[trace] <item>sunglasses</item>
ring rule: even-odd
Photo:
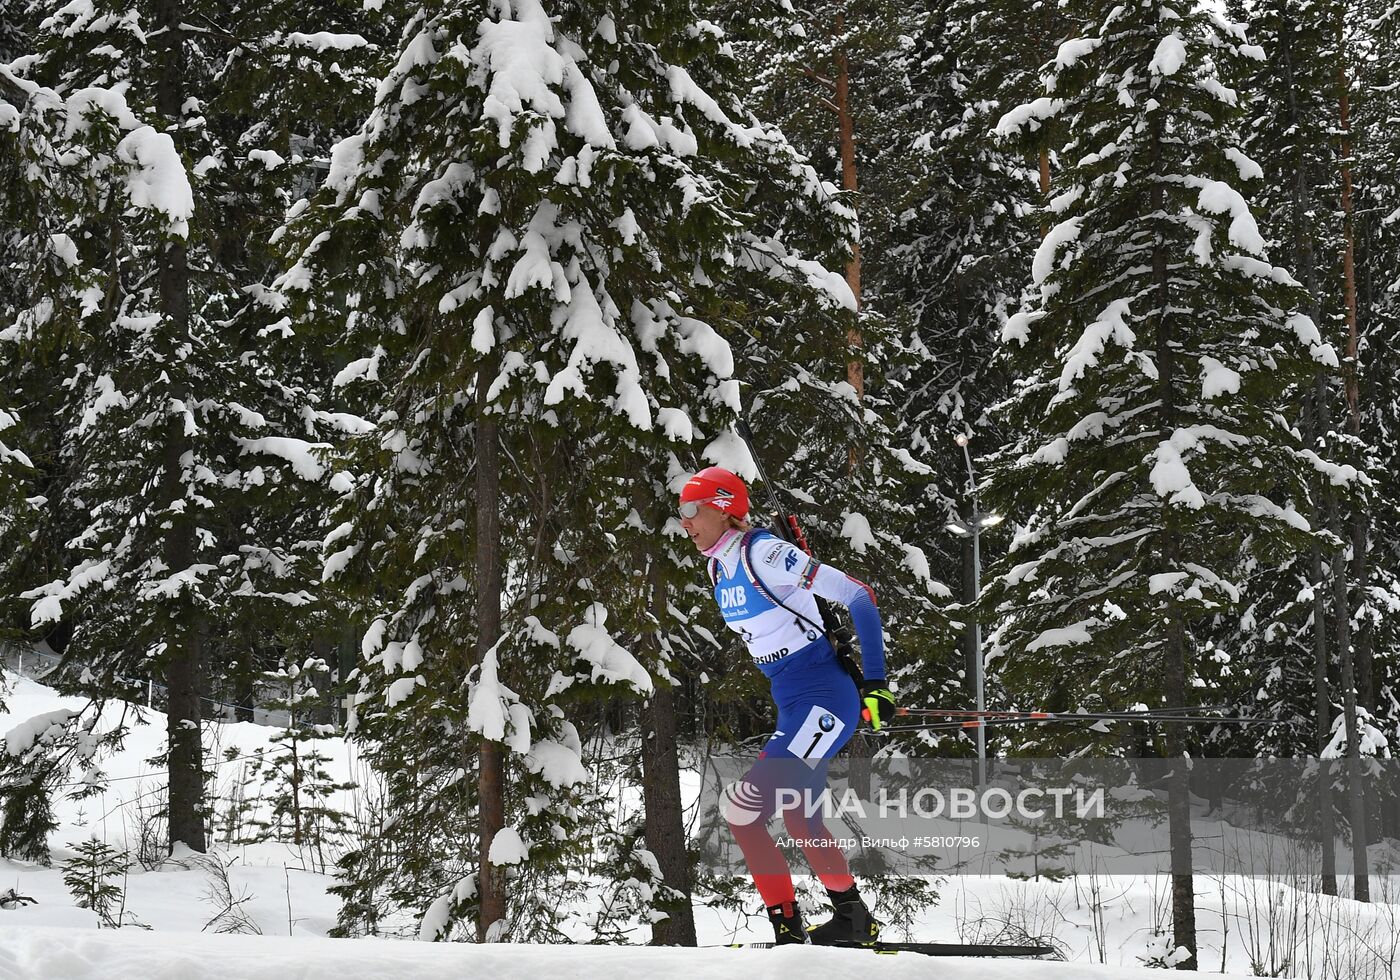
[[[681,502],[678,509],[681,517],[685,519],[694,519],[698,514],[702,505],[714,501],[717,497],[713,497],[702,500]]]

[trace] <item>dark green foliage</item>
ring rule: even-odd
[[[0,795],[3,811],[0,815],[0,853],[10,858],[47,865],[51,863],[47,837],[58,827],[52,811],[51,794],[42,777],[31,777],[27,779],[17,778],[10,780]]]
[[[686,2],[608,12],[587,2],[561,5],[548,25],[534,3],[497,8],[486,22],[472,5],[425,8],[406,26],[400,56],[362,133],[336,147],[326,189],[288,224],[295,262],[278,283],[301,333],[314,332],[346,351],[337,386],[378,428],[349,442],[342,465],[355,476],[326,540],[327,582],[368,616],[352,729],[381,775],[394,823],[347,858],[342,932],[375,930],[386,912],[422,918],[425,937],[448,937],[472,914],[477,896],[477,746],[488,739],[509,749],[507,822],[530,856],[515,867],[508,930],[517,939],[549,934],[555,914],[533,903],[560,899],[561,869],[579,861],[604,811],[583,783],[577,723],[601,697],[646,693],[655,681],[621,642],[669,681],[704,643],[692,620],[715,616],[670,508],[681,477],[707,457],[748,469],[729,427],[744,394],[732,374],[755,330],[752,306],[784,310],[810,324],[807,343],[841,344],[845,298],[811,259],[841,254],[849,225],[844,204],[776,134],[748,117],[732,86],[727,53]],[[500,461],[504,637],[478,661],[474,569],[479,549],[473,463],[487,453]],[[534,38],[533,55],[559,72],[536,86],[533,66],[502,46],[513,35]],[[479,439],[487,412],[499,429],[496,441]],[[688,576],[694,597],[674,594]]]
[[[932,186],[948,174],[933,175],[942,98],[950,67],[938,54],[942,23],[931,12],[876,0],[867,3],[721,4],[756,112],[776,121],[826,179],[845,186],[839,151],[837,90],[842,63],[847,70],[847,106],[855,136],[855,207],[861,227],[859,350],[840,335],[814,331],[788,298],[768,307],[750,299],[742,359],[755,430],[771,476],[797,492],[792,505],[822,559],[872,584],[891,638],[888,661],[903,698],[945,700],[956,684],[949,670],[954,637],[942,607],[947,589],[946,535],[940,535],[948,494],[938,469],[942,448],[920,439],[925,418],[944,391],[928,384],[930,374],[946,370],[951,353],[935,339],[930,348],[925,312],[940,303],[939,287],[923,278],[916,256],[927,228],[950,223],[940,201],[928,201]],[[863,368],[864,398],[856,398],[844,367],[854,357]],[[845,256],[833,256],[852,278]]]
[[[253,302],[274,262],[265,215],[279,213],[306,188],[308,175],[367,90],[363,66],[376,51],[361,38],[313,51],[328,35],[292,33],[291,7],[179,6],[184,18],[212,29],[182,32],[156,30],[175,7],[154,2],[116,7],[72,5],[54,13],[32,37],[35,56],[0,74],[0,168],[21,178],[0,230],[15,246],[5,251],[8,291],[0,295],[0,375],[20,419],[17,441],[33,463],[23,492],[43,505],[0,527],[0,581],[8,627],[28,638],[47,636],[64,657],[54,682],[97,701],[131,696],[154,674],[178,692],[170,710],[198,725],[200,691],[212,693],[224,678],[257,670],[232,645],[265,650],[318,623],[308,614],[320,531],[312,482],[326,475],[309,451],[314,443],[353,423],[315,411],[315,391],[325,371],[317,351],[289,346],[287,328]],[[198,745],[178,746],[172,766],[198,785]],[[354,22],[355,10],[330,3],[320,11],[330,27]],[[314,120],[291,129],[289,112]]]
[[[124,885],[117,884],[117,879],[124,879],[129,865],[126,855],[93,836],[82,842],[68,845],[75,851],[74,856],[63,862],[63,879],[78,907],[95,911],[104,925],[116,927],[121,924],[114,916],[114,906],[123,901]]]
[[[1366,469],[1374,481],[1369,512],[1371,574],[1361,595],[1365,602],[1358,617],[1371,630],[1376,659],[1372,709],[1379,714],[1383,730],[1394,732],[1400,724],[1400,661],[1395,653],[1400,647],[1400,474],[1400,330],[1400,186],[1400,74],[1400,6],[1381,0],[1358,0],[1347,22],[1355,192],[1356,261],[1361,364],[1360,400]]]
[[[1232,81],[1242,58],[1259,56],[1230,24],[1198,10],[1162,22],[1154,5],[1121,6],[1085,35],[1065,42],[1047,86],[1056,99],[1043,110],[1059,118],[1068,139],[1058,156],[1068,162],[1045,217],[1056,224],[1037,252],[1032,285],[1040,295],[1002,328],[1016,385],[1003,410],[1014,441],[996,457],[990,479],[995,506],[1020,525],[988,594],[996,667],[1012,703],[1114,708],[1159,703],[1176,642],[1186,660],[1185,690],[1212,690],[1229,662],[1202,631],[1224,617],[1239,616],[1251,562],[1274,568],[1308,547],[1309,472],[1342,473],[1306,450],[1283,411],[1289,392],[1337,359],[1304,311],[1305,295],[1288,273],[1265,262],[1245,199],[1234,189],[1258,178],[1258,168],[1231,145],[1238,112]],[[1049,733],[1024,744],[1044,749],[1057,737]],[[1023,114],[1003,121],[1005,133],[1025,124]]]
[[[279,694],[264,702],[264,709],[287,713],[287,726],[271,738],[269,749],[249,766],[248,774],[261,791],[250,840],[279,840],[295,846],[310,869],[325,873],[332,857],[342,850],[349,830],[349,815],[336,804],[336,797],[355,788],[355,784],[335,781],[326,766],[331,760],[320,747],[323,739],[335,732],[334,726],[314,724],[313,712],[323,701],[314,684],[316,678],[330,676],[325,662],[311,657],[301,664],[289,663],[263,677]]]

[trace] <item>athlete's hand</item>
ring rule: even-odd
[[[873,731],[879,732],[883,724],[888,724],[895,716],[896,708],[895,697],[889,689],[885,679],[865,681],[861,686],[862,704],[862,717],[869,722]]]

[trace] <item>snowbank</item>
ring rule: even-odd
[[[164,751],[165,718],[149,710],[149,724],[133,729],[121,751],[106,761],[108,789],[87,801],[57,798],[52,868],[0,858],[0,891],[12,888],[35,903],[0,911],[0,980],[220,980],[280,980],[496,977],[603,977],[616,980],[668,971],[679,977],[791,978],[796,971],[824,977],[850,969],[877,971],[884,977],[945,977],[949,980],[1161,979],[1136,965],[1161,946],[1169,881],[1149,876],[1096,875],[1062,881],[1015,881],[993,873],[951,876],[939,886],[939,901],[914,914],[908,935],[891,928],[890,940],[1003,942],[1005,923],[1021,923],[1076,962],[935,959],[909,954],[873,959],[869,952],[825,949],[657,949],[634,947],[430,944],[380,939],[328,940],[340,905],[324,860],[290,844],[229,842],[222,820],[245,777],[241,767],[269,748],[278,729],[243,723],[211,724],[205,732],[220,817],[214,839],[221,849],[205,859],[188,854],[157,867],[134,865],[126,881],[122,920],[150,928],[99,929],[96,913],[75,907],[60,868],[75,843],[94,835],[114,846],[138,848],[143,819],[159,808],[164,774],[149,761]],[[1252,957],[1283,973],[1307,974],[1297,964],[1394,962],[1400,943],[1400,903],[1400,880],[1377,873],[1371,883],[1381,901],[1367,906],[1298,889],[1288,874],[1272,879],[1200,876],[1196,898],[1204,968],[1247,975]],[[51,713],[78,709],[82,702],[6,672],[8,710],[0,713],[0,735]],[[696,916],[701,943],[766,940],[772,934],[754,902],[745,913],[698,905]],[[335,737],[320,742],[335,780],[368,778],[353,747]],[[542,769],[579,774],[576,750],[537,760]],[[1267,935],[1269,921],[1319,923],[1306,934]],[[1400,864],[1379,845],[1371,856],[1376,869]],[[699,778],[685,770],[682,793],[693,800]],[[650,932],[642,924],[629,933],[633,942],[644,943]],[[576,926],[568,932],[582,942],[594,934]],[[355,810],[353,793],[337,802],[342,810]],[[237,904],[238,921],[220,911],[231,901]],[[809,898],[821,899],[814,884],[803,879]],[[250,932],[240,935],[215,934],[233,926]],[[571,922],[588,919],[588,905]]]
[[[878,957],[865,951],[794,947],[782,949],[691,949],[636,947],[438,944],[261,936],[154,933],[131,930],[91,932],[53,928],[0,928],[0,980],[186,980],[323,980],[458,980],[462,977],[520,978],[567,977],[582,980],[606,980],[642,976],[682,976],[692,980],[728,980],[738,975],[750,980],[788,980],[801,975],[852,976],[878,971],[882,980],[935,976],[948,980],[1161,980],[1162,971],[1041,962],[930,958],[912,954]]]

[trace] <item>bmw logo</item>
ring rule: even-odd
[[[825,713],[819,719],[818,724],[820,729],[824,732],[830,732],[836,726],[836,720],[833,715],[829,713]]]

